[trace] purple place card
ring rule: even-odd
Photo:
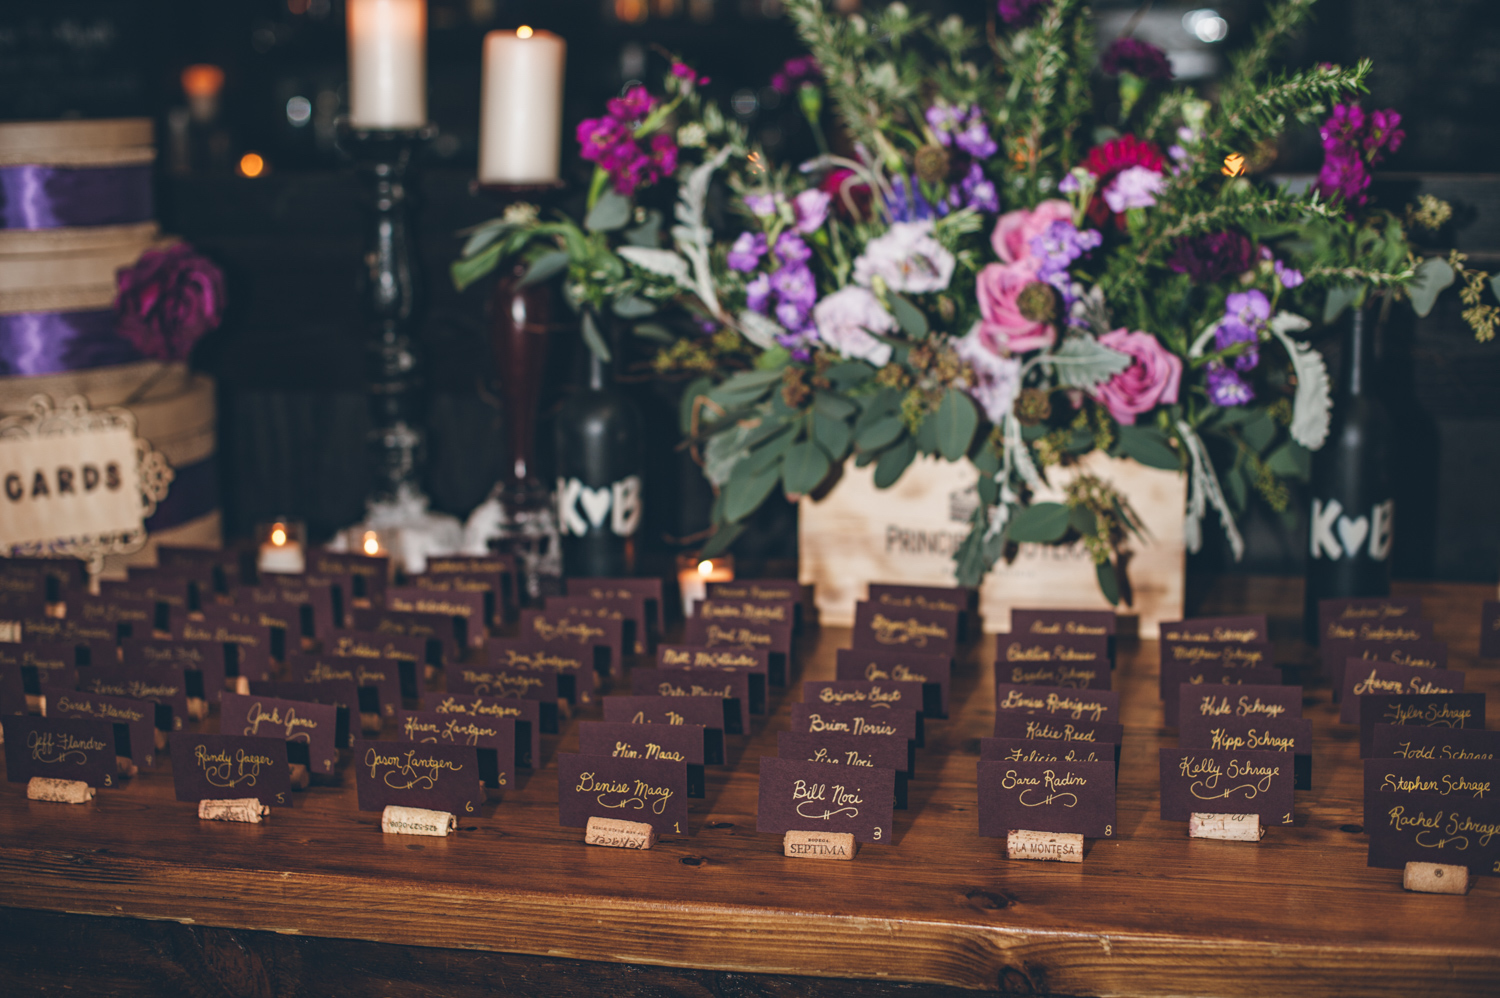
[[[1048,716],[1055,720],[1088,721],[1092,722],[1109,721],[1118,723],[1120,717],[1119,694],[1112,691],[1063,689],[1048,687],[1035,687],[1013,684],[997,683],[995,688],[997,717],[1004,713],[1031,713]]]
[[[93,787],[113,787],[117,781],[116,747],[113,723],[103,720],[48,718],[25,715],[6,719],[3,726],[7,781],[24,783],[35,777],[82,781]]]
[[[803,701],[818,708],[854,707],[876,714],[886,711],[910,712],[916,715],[915,725],[918,746],[925,743],[924,688],[920,683],[911,682],[849,680],[803,682]]]
[[[69,642],[101,642],[116,643],[119,638],[117,627],[110,624],[86,624],[75,619],[47,618],[26,618],[22,623],[22,642],[27,643],[40,641]]]
[[[657,648],[657,668],[669,670],[692,669],[709,669],[744,673],[747,677],[749,692],[749,713],[756,716],[767,714],[767,703],[770,655],[769,651],[743,648],[713,648],[679,645],[664,645]]]
[[[488,696],[460,696],[452,694],[436,694],[432,712],[443,715],[488,720],[512,719],[515,723],[515,765],[530,769],[540,769],[542,764],[541,745],[541,706],[539,701]]]
[[[79,674],[77,666],[79,646],[76,642],[29,642],[5,648],[6,656],[15,658],[28,691],[39,692],[43,686],[73,687],[77,685]],[[100,663],[107,666],[114,663],[106,661]],[[97,647],[104,647],[103,643],[97,643]]]
[[[312,772],[324,775],[333,774],[337,758],[338,711],[336,706],[225,692],[221,702],[220,732],[249,737],[277,737],[288,743],[289,761],[307,765]]]
[[[1299,686],[1242,684],[1228,691],[1221,686],[1184,683],[1179,691],[1179,728],[1189,716],[1208,718],[1235,718],[1255,720],[1277,720],[1302,717],[1303,688]]]
[[[1367,828],[1378,822],[1379,814],[1371,805],[1380,793],[1416,798],[1413,803],[1420,805],[1424,798],[1446,802],[1455,807],[1494,800],[1496,787],[1500,782],[1500,765],[1492,761],[1439,761],[1393,758],[1372,758],[1364,760],[1364,822]]]
[[[549,670],[535,670],[479,665],[457,665],[448,668],[448,692],[461,695],[490,696],[536,700],[555,704],[559,697],[559,674]]]
[[[599,677],[593,666],[594,657],[592,648],[570,648],[559,644],[517,639],[492,639],[485,645],[485,660],[489,666],[529,671],[554,672],[558,678],[558,696],[574,704],[591,702],[598,687]]]
[[[385,557],[370,557],[362,555],[330,552],[323,549],[313,549],[307,556],[306,574],[313,576],[342,578],[339,584],[344,608],[378,605],[382,599],[391,575],[389,559]]]
[[[806,609],[813,608],[813,586],[804,586],[794,581],[775,579],[757,579],[717,582],[707,582],[706,594],[709,599],[739,599],[780,601],[791,600],[796,602]]]
[[[355,741],[352,756],[359,810],[378,812],[391,805],[442,811],[461,816],[476,814],[485,799],[477,748],[464,745],[415,744],[408,741]]]
[[[1330,619],[1322,630],[1321,641],[1404,642],[1434,639],[1433,623],[1429,620],[1414,616],[1405,619],[1347,620],[1336,618]]]
[[[203,641],[155,640],[132,640],[121,642],[120,651],[124,666],[128,668],[175,670],[183,675],[188,687],[188,696],[200,696],[212,703],[218,703],[224,689],[226,658],[225,646],[220,643]],[[195,679],[201,690],[193,690]]]
[[[1074,744],[1061,744],[1052,740],[1012,737],[981,737],[979,741],[981,761],[1032,762],[1114,762],[1116,757],[1116,747],[1107,743],[1092,745],[1084,743]]]
[[[428,641],[425,637],[373,632],[354,632],[341,632],[330,642],[325,642],[325,653],[335,658],[350,658],[365,661],[367,669],[388,674],[394,666],[397,684],[397,695],[420,698],[422,665],[428,661]],[[391,682],[388,678],[378,682]]]
[[[692,617],[723,623],[736,623],[741,622],[781,624],[789,623],[796,627],[798,603],[792,600],[733,600],[721,598],[712,598],[696,602]]]
[[[915,748],[908,742],[904,751],[898,738],[828,734],[814,734],[783,731],[778,733],[778,758],[862,769],[881,768],[895,770],[893,806],[895,810],[907,810],[909,781],[914,761]]]
[[[283,576],[267,576],[266,584],[260,587],[245,587],[258,599],[273,595],[278,602],[298,606],[301,625],[299,632],[303,637],[330,637],[338,625],[334,602],[334,587],[330,580],[304,576]]]
[[[466,625],[466,632],[471,642],[487,628],[493,630],[504,625],[509,614],[509,576],[498,572],[486,573],[466,573],[420,574],[409,578],[409,586],[433,594],[474,594],[479,597],[483,611],[481,623]]]
[[[567,578],[564,583],[567,596],[579,596],[597,600],[615,600],[628,601],[639,598],[645,601],[649,634],[658,635],[664,632],[663,605],[663,580],[659,578]]]
[[[722,702],[714,698],[616,695],[602,698],[604,721],[615,723],[650,724],[670,726],[694,725],[704,728],[704,759],[706,765],[724,765],[724,713]]]
[[[694,617],[686,620],[683,638],[685,644],[715,649],[740,648],[766,652],[768,656],[768,682],[772,688],[785,688],[788,682],[793,636],[793,626],[784,624],[763,624],[746,622],[728,623],[709,621]]]
[[[204,608],[202,620],[183,620],[173,635],[178,639],[192,641],[211,641],[235,646],[235,660],[228,674],[243,676],[250,680],[271,679],[272,639],[271,628],[245,619],[245,614],[230,607],[214,606]]]
[[[1421,599],[1413,597],[1386,597],[1324,599],[1319,601],[1318,610],[1319,638],[1330,638],[1329,625],[1335,623],[1341,626],[1356,625],[1364,623],[1399,622],[1422,619]]]
[[[1287,753],[1293,756],[1294,790],[1312,790],[1312,729],[1310,720],[1296,717],[1280,717],[1272,719],[1260,717],[1213,716],[1184,712],[1179,731],[1179,748],[1233,751],[1251,750]]]
[[[699,725],[634,724],[618,722],[582,721],[579,726],[579,748],[582,755],[638,760],[659,761],[684,764],[687,768],[686,794],[690,798],[704,798],[706,789],[705,770],[705,729]]]
[[[644,597],[635,597],[625,600],[613,600],[597,599],[586,596],[553,596],[546,599],[545,610],[583,618],[602,618],[622,621],[622,639],[625,648],[634,654],[647,654],[650,648],[651,633],[648,629],[646,603]]]
[[[868,586],[866,602],[890,609],[917,609],[964,613],[978,609],[978,589],[963,587],[947,587],[878,583],[871,582]]]
[[[403,740],[425,744],[469,746],[477,748],[480,778],[486,787],[504,790],[514,785],[518,736],[516,718],[460,715],[430,711],[403,711],[398,716],[398,732]]]
[[[1164,723],[1170,724],[1181,713],[1180,699],[1185,688],[1215,688],[1222,693],[1225,687],[1231,688],[1245,685],[1264,686],[1279,685],[1283,677],[1280,669],[1260,667],[1243,668],[1218,666],[1169,666],[1164,668],[1167,682],[1167,696],[1164,702]],[[1296,691],[1299,701],[1301,695],[1299,686],[1287,687]]]
[[[934,654],[955,655],[960,639],[959,612],[911,608],[893,609],[862,601],[856,605],[853,639],[853,647],[897,648]]]
[[[1079,689],[1111,689],[1112,681],[1108,637],[1074,637],[1036,638],[1022,633],[998,636],[995,669],[996,681],[1018,685],[1051,686]]]
[[[1171,687],[1168,682],[1168,675],[1180,676],[1183,668],[1190,670],[1200,666],[1214,666],[1228,668],[1271,668],[1277,665],[1272,646],[1265,642],[1169,642],[1163,641],[1160,650],[1159,697],[1167,700]]]
[[[1165,821],[1188,821],[1192,813],[1258,814],[1263,824],[1291,824],[1293,820],[1294,757],[1270,751],[1225,751],[1162,748],[1160,752],[1161,819]]]
[[[610,818],[650,824],[660,834],[688,835],[687,768],[685,763],[643,759],[564,753],[558,756],[559,825],[583,828],[591,817]]]
[[[170,736],[175,800],[186,802],[254,797],[264,804],[274,806],[292,806],[287,743],[279,738],[232,735],[208,735],[179,732]]]
[[[979,835],[989,837],[1003,837],[1015,829],[1082,835],[1086,838],[1112,838],[1116,827],[1115,770],[1113,760],[1088,762],[1044,762],[994,761],[981,759],[978,764],[978,805]]]
[[[779,834],[794,830],[853,834],[857,841],[882,844],[892,842],[896,773],[893,769],[848,767],[835,769],[824,763],[763,756],[760,760],[756,831]]]
[[[923,712],[927,717],[947,718],[953,659],[940,655],[929,655],[899,650],[873,649],[867,647],[860,649],[839,649],[836,658],[836,679],[843,680],[914,682],[921,683],[923,688]]]
[[[25,697],[25,687],[17,659],[13,656],[6,656],[5,646],[0,646],[0,715],[6,716],[28,714],[28,707]],[[18,646],[8,645],[13,648]]]
[[[1082,719],[1076,720],[1044,714],[1009,711],[996,714],[993,735],[998,738],[1017,738],[1085,745],[1120,745],[1123,739],[1123,726],[1116,722]]]
[[[272,591],[269,599],[261,599],[257,590],[248,588],[234,589],[235,603],[233,609],[251,623],[268,629],[270,637],[270,657],[278,661],[284,661],[288,653],[300,650],[303,646],[303,605],[282,601],[279,592]]]
[[[1367,694],[1359,698],[1360,749],[1362,758],[1370,758],[1373,750],[1373,733],[1375,726],[1382,724],[1456,729],[1463,728],[1483,729],[1485,725],[1485,693],[1453,693],[1413,695]]]
[[[1267,620],[1265,614],[1196,618],[1173,622],[1160,623],[1160,638],[1161,642],[1176,641],[1203,642],[1232,642],[1245,643],[1269,641]]]
[[[1344,672],[1350,658],[1390,662],[1417,668],[1447,668],[1448,655],[1446,642],[1439,640],[1416,640],[1412,641],[1388,642],[1326,641],[1321,646],[1323,673],[1332,685],[1336,701],[1342,696]]]
[[[124,596],[108,597],[104,596],[70,595],[68,602],[68,618],[83,626],[106,626],[113,629],[115,638],[152,637],[158,622],[156,603],[143,599],[131,599]]]
[[[1488,659],[1500,659],[1500,601],[1486,601],[1482,607],[1479,653],[1480,657]]]
[[[383,605],[387,611],[462,619],[467,625],[469,644],[476,646],[481,643],[486,617],[485,599],[482,592],[458,590],[437,591],[417,586],[387,588]]]
[[[402,689],[401,660],[319,654],[295,654],[288,657],[287,665],[288,677],[294,681],[305,682],[343,681],[352,682],[359,691],[358,713],[376,713],[385,718],[394,718],[403,704]]]
[[[41,689],[45,702],[44,716],[107,721],[113,726],[116,755],[129,757],[141,767],[155,767],[155,704],[149,701],[82,692],[70,688],[45,686]]]
[[[419,662],[441,667],[448,661],[457,661],[465,651],[458,631],[467,627],[463,619],[435,614],[419,614],[372,608],[355,608],[350,615],[356,630],[386,638],[398,638],[411,642],[419,642]]]
[[[1413,667],[1363,659],[1349,659],[1344,668],[1344,688],[1341,700],[1340,723],[1357,724],[1359,720],[1358,697],[1370,694],[1434,694],[1463,692],[1465,680],[1464,671]]]
[[[1117,625],[1116,614],[1112,611],[1098,611],[1059,609],[1034,609],[1012,608],[1010,634],[1037,637],[1077,636],[1110,637],[1116,635]]]
[[[330,706],[336,709],[335,745],[340,748],[352,747],[351,718],[358,713],[358,687],[350,680],[324,680],[313,682],[285,681],[259,681],[250,683],[251,696]]]
[[[1441,727],[1418,727],[1389,724],[1378,724],[1374,727],[1371,758],[1421,759],[1438,761],[1495,760],[1500,759],[1500,733],[1475,728],[1457,729]]]
[[[1370,838],[1368,861],[1370,867],[1402,869],[1409,861],[1466,866],[1473,875],[1500,875],[1500,800],[1453,802],[1443,798],[1378,792],[1366,798],[1366,811],[1372,815],[1365,826]]]
[[[519,606],[519,596],[516,586],[517,571],[514,557],[510,555],[491,555],[487,556],[447,556],[428,559],[425,574],[419,578],[435,580],[454,575],[474,580],[484,579],[489,585],[498,579],[498,588],[494,589],[496,602],[495,615],[497,624],[514,617],[513,611]],[[423,585],[414,579],[414,584]]]
[[[790,704],[791,732],[821,734],[828,733],[864,736],[875,735],[896,738],[920,747],[923,743],[920,715],[910,710],[875,709],[856,705],[827,705],[802,702]]]
[[[78,686],[83,691],[105,695],[150,701],[158,705],[156,712],[156,727],[165,731],[179,731],[188,715],[187,700],[187,683],[183,671],[94,665],[80,675]]]
[[[624,648],[623,621],[609,618],[583,618],[571,616],[565,613],[542,610],[522,610],[519,636],[524,640],[537,641],[577,650],[592,649],[594,657],[593,666],[598,674],[622,676],[624,672],[623,652]]]
[[[723,728],[726,734],[747,734],[751,732],[749,708],[749,675],[745,673],[710,669],[673,669],[669,670],[636,668],[630,674],[632,695],[675,697],[711,697],[722,701]]]

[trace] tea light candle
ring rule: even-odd
[[[512,31],[491,31],[484,37],[479,178],[483,184],[548,184],[558,180],[561,135],[562,97],[566,42],[553,33],[524,26]]]
[[[346,25],[348,41],[350,124],[357,129],[415,129],[427,124],[425,74],[426,0],[348,0]]]
[[[706,587],[708,582],[733,581],[735,577],[733,558],[727,555],[711,559],[679,559],[678,581],[683,605],[684,618],[691,616],[694,603],[706,598]]]
[[[305,572],[305,556],[302,544],[293,534],[293,530],[288,524],[279,521],[272,524],[260,547],[257,565],[260,571],[275,574],[299,574]]]

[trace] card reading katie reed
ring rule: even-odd
[[[895,793],[895,770],[882,768],[832,767],[825,763],[763,756],[760,760],[758,808],[756,830],[760,833],[784,833],[788,831],[813,831],[853,835],[857,841],[868,843],[892,842]]]
[[[951,684],[952,660],[949,656],[926,654],[895,649],[875,649],[866,647],[859,649],[838,649],[836,661],[836,679],[843,680],[917,682],[923,685],[923,712],[927,717],[947,718],[949,689]]]
[[[324,775],[333,773],[337,756],[337,706],[225,693],[222,700],[220,730],[227,734],[260,737],[276,737],[288,742],[288,759],[308,765],[312,772]],[[306,758],[298,758],[305,752]]]
[[[415,744],[409,742],[361,741],[355,743],[353,754],[359,811],[380,811],[391,805],[422,808],[461,815],[476,813],[485,798],[476,748],[464,745]]]
[[[1361,659],[1346,660],[1344,672],[1344,688],[1340,714],[1340,723],[1355,724],[1359,722],[1359,697],[1370,694],[1437,694],[1463,692],[1465,679],[1463,671],[1414,667]]]
[[[660,834],[688,834],[687,780],[686,763],[563,753],[558,755],[559,824],[570,827],[584,827],[590,817],[610,818],[650,824]]]
[[[188,802],[252,797],[267,805],[290,806],[292,802],[289,767],[286,742],[279,739],[236,735],[203,735],[178,732],[170,737],[175,800]]]
[[[1448,694],[1401,695],[1377,694],[1359,696],[1360,749],[1362,759],[1371,757],[1373,750],[1373,733],[1376,725],[1389,724],[1419,727],[1434,727],[1454,729],[1467,728],[1483,729],[1485,725],[1485,695],[1481,693],[1454,693]]]
[[[1039,638],[1024,634],[999,635],[994,669],[997,682],[1025,685],[1107,690],[1111,688],[1111,663],[1107,637],[1069,637]]]
[[[110,787],[115,785],[117,768],[114,726],[110,721],[19,716],[6,718],[3,725],[7,781],[12,782],[27,782],[34,777],[81,781],[93,787]]]
[[[853,647],[896,648],[953,656],[956,652],[959,640],[959,612],[914,608],[893,608],[862,601],[856,608],[853,639]]]
[[[1010,713],[1043,715],[1055,720],[1089,721],[1094,722],[1106,721],[1118,723],[1120,719],[1119,694],[1112,691],[1090,690],[1077,690],[996,683],[996,703],[997,721],[1000,714]]]
[[[1269,751],[1218,751],[1162,747],[1160,751],[1161,819],[1165,821],[1188,821],[1192,813],[1258,814],[1264,824],[1292,824],[1294,779],[1293,756]]]
[[[1041,762],[995,761],[981,759],[978,765],[978,801],[979,835],[1000,838],[1017,829],[1082,835],[1086,838],[1112,838],[1116,826],[1115,771],[1113,760],[1093,762]]]
[[[1049,715],[1009,711],[996,714],[993,735],[998,738],[1019,738],[1091,745],[1106,744],[1116,746],[1116,756],[1123,737],[1123,726],[1116,722],[1068,719]]]
[[[1366,810],[1374,816],[1365,826],[1370,838],[1368,866],[1383,868],[1403,868],[1409,861],[1466,866],[1473,874],[1500,875],[1500,801],[1491,800],[1458,802],[1442,798],[1383,792],[1376,792],[1366,798]]]

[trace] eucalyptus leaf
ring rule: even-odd
[[[935,415],[937,439],[942,456],[949,461],[956,461],[966,455],[978,425],[978,411],[966,393],[951,387],[944,396]]]
[[[1456,276],[1454,268],[1445,260],[1439,257],[1430,257],[1419,263],[1414,277],[1407,288],[1413,308],[1418,316],[1425,317],[1430,314],[1440,293],[1455,282]]]
[[[820,411],[816,411],[813,420],[813,437],[834,462],[842,461],[849,451],[852,439],[852,430],[846,421],[829,417]]]
[[[710,437],[702,449],[704,477],[715,487],[722,487],[727,483],[738,463],[746,458],[749,451],[746,441],[754,429],[741,423]]]
[[[1276,434],[1276,423],[1266,412],[1262,411],[1257,413],[1241,427],[1241,436],[1245,443],[1258,453],[1264,452],[1274,439]]]
[[[473,256],[492,244],[503,235],[510,226],[507,222],[497,219],[480,225],[472,231],[461,250],[461,257],[467,258]]]
[[[751,467],[749,462],[741,461],[736,466],[723,493],[724,499],[722,509],[724,520],[729,523],[738,523],[760,506],[775,488],[781,477],[782,467],[777,463],[768,468],[757,470]]]
[[[585,228],[592,232],[606,232],[621,229],[630,221],[632,207],[630,200],[611,189],[606,188],[585,218]]]
[[[1276,474],[1282,477],[1309,480],[1311,472],[1311,453],[1304,447],[1293,441],[1288,441],[1274,451],[1266,460],[1267,467]]]
[[[1326,324],[1330,324],[1336,320],[1346,308],[1356,304],[1361,298],[1363,289],[1357,286],[1349,285],[1336,285],[1328,289],[1322,320]]]
[[[925,416],[919,424],[915,435],[915,439],[918,450],[922,453],[935,455],[939,453],[938,422],[934,412]]]
[[[636,296],[629,296],[614,300],[612,307],[614,314],[625,319],[639,319],[653,314],[657,311],[657,307],[649,301]]]
[[[712,558],[725,552],[743,532],[747,528],[747,523],[740,522],[721,525],[704,545],[700,552],[700,558]]]
[[[901,436],[905,428],[899,416],[889,415],[880,418],[860,431],[856,439],[858,448],[864,452],[877,451],[888,446]]]
[[[1069,525],[1070,511],[1065,504],[1053,502],[1042,502],[1017,510],[1008,523],[1006,529],[1009,539],[1016,542],[1053,543],[1064,537]]]
[[[598,328],[592,311],[584,311],[581,320],[582,337],[589,348],[602,362],[609,363],[612,359],[611,353]]]
[[[769,392],[772,387],[781,380],[781,371],[767,371],[756,370],[736,373],[708,393],[713,400],[726,409],[733,409],[757,401]]]
[[[822,391],[818,391],[815,398],[815,410],[833,419],[846,420],[857,412],[857,406],[852,402],[838,395]]]
[[[829,367],[824,376],[840,391],[846,391],[871,379],[877,370],[871,365],[863,361],[854,360],[839,363]]]
[[[643,322],[634,324],[631,331],[637,336],[650,341],[666,344],[670,344],[676,341],[676,337],[664,326],[658,323],[650,322]]]
[[[1177,452],[1173,450],[1167,437],[1159,431],[1146,427],[1127,425],[1119,425],[1118,430],[1119,438],[1124,451],[1129,457],[1146,466],[1173,471],[1180,470],[1182,464]]]
[[[1118,605],[1120,601],[1119,581],[1115,565],[1108,560],[1096,565],[1096,577],[1102,594],[1111,605]]]
[[[929,324],[927,318],[908,298],[898,294],[892,294],[888,296],[892,313],[905,334],[912,339],[923,339],[929,334]]]
[[[782,477],[785,493],[790,498],[811,493],[831,471],[831,463],[828,456],[815,440],[808,439],[792,446],[784,457],[782,464]]]
[[[623,235],[627,244],[632,246],[648,248],[654,248],[659,246],[661,239],[661,226],[664,218],[660,211],[652,209],[645,212],[645,220],[640,224],[625,231]]]
[[[1086,536],[1093,535],[1097,530],[1097,519],[1093,511],[1085,506],[1078,506],[1070,509],[1069,518],[1069,526],[1078,534]]]
[[[679,431],[685,435],[692,432],[692,414],[696,399],[707,394],[713,387],[713,382],[711,378],[704,376],[693,380],[684,389],[679,404]]]
[[[773,468],[782,460],[795,441],[795,433],[783,433],[751,451],[745,462],[758,474]],[[787,424],[783,424],[783,428],[789,428]]]
[[[554,250],[542,254],[532,261],[520,282],[520,286],[528,286],[548,280],[562,272],[568,267],[570,260],[568,252],[561,250]]]
[[[906,436],[880,455],[873,478],[876,488],[888,488],[897,481],[913,461],[917,453],[917,444],[910,436]]]
[[[1235,510],[1241,512],[1245,510],[1248,500],[1248,487],[1243,470],[1237,465],[1228,470],[1224,477],[1225,488],[1229,501]]]
[[[668,278],[678,285],[686,287],[690,285],[691,279],[688,262],[676,252],[656,248],[628,245],[619,247],[619,256],[628,262],[652,274]]]
[[[477,255],[457,260],[450,267],[450,273],[455,286],[458,290],[462,291],[488,274],[496,267],[504,247],[500,244],[493,244]]]

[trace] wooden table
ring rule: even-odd
[[[1467,897],[1404,893],[1399,871],[1367,868],[1356,732],[1338,725],[1326,688],[1309,691],[1305,713],[1315,724],[1314,791],[1297,793],[1295,826],[1272,828],[1261,845],[1188,840],[1185,825],[1158,819],[1156,748],[1174,744],[1156,697],[1156,644],[1123,641],[1117,675],[1126,734],[1119,780],[1119,837],[1092,842],[1083,865],[1006,861],[1002,841],[976,835],[976,739],[991,732],[991,638],[955,677],[953,718],[929,724],[907,812],[898,812],[894,844],[863,847],[854,863],[785,860],[778,837],[754,833],[758,756],[773,754],[795,693],[774,701],[775,715],[730,751],[730,768],[710,774],[707,800],[693,802],[694,833],[641,853],[583,846],[582,831],[557,825],[555,753],[577,748],[576,724],[546,744],[547,765],[448,840],[380,835],[377,814],[359,812],[347,769],[342,787],[314,787],[262,827],[198,821],[193,805],[174,802],[169,772],[159,769],[77,808],[26,801],[22,785],[0,785],[1,978],[40,990],[64,984],[140,994],[625,994],[807,994],[821,977],[854,978],[829,989],[838,994],[948,994],[956,988],[1067,995],[1381,995],[1495,993],[1500,987],[1500,882],[1483,877]],[[1480,604],[1490,587],[1429,584],[1398,587],[1420,597],[1472,689],[1500,694],[1500,671],[1474,668]],[[1311,659],[1293,639],[1299,584],[1260,578],[1220,584],[1203,609],[1267,609],[1282,660]],[[832,677],[835,648],[848,643],[848,631],[828,629],[804,639],[802,678]],[[943,984],[913,991],[892,981]]]

